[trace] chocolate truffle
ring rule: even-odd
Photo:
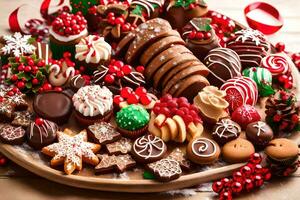
[[[203,61],[204,59],[207,55],[209,51],[215,48],[220,47],[219,40],[215,32],[211,27],[210,25],[211,19],[209,18],[195,18],[191,20],[190,20],[188,24],[184,26],[183,31],[182,37],[183,37],[186,43],[186,47],[199,59]]]
[[[205,58],[204,60],[204,64],[209,68],[210,72],[210,73],[207,77],[211,85],[215,85],[215,86],[219,87],[223,84],[228,80],[235,77],[240,76],[241,76],[241,64],[240,59],[237,53],[236,54],[233,50],[226,48],[216,48],[211,50]]]
[[[241,131],[241,127],[235,122],[230,119],[226,118],[225,119],[221,119],[221,120],[217,122],[213,130],[212,135],[214,139],[217,143],[222,145],[230,141],[239,137]]]
[[[234,37],[229,40],[226,44],[226,47],[231,49],[235,51],[239,56],[242,64],[243,69],[250,67],[256,67],[260,66],[262,58],[269,54],[270,52],[270,44],[262,33],[256,30],[250,29],[245,29],[236,32]]]
[[[34,99],[33,104],[33,108],[36,114],[41,117],[57,123],[62,124],[67,122],[72,111],[72,102],[70,98],[65,94],[60,92],[50,91],[52,92],[41,93],[43,94],[38,94]]]
[[[70,81],[69,85],[71,89],[73,92],[77,92],[81,87],[85,86],[85,79],[79,74],[74,76],[70,79]]]
[[[39,149],[52,143],[56,140],[56,132],[58,131],[58,127],[56,123],[46,120],[39,118],[38,118],[34,121],[36,122],[31,122],[31,123],[27,129],[26,133],[27,137],[28,144],[33,148],[35,149]]]
[[[247,125],[246,131],[246,135],[247,139],[253,143],[254,145],[263,146],[267,145],[272,139],[273,137],[273,132],[271,128],[266,123],[261,121],[256,121],[258,122],[254,122]]]

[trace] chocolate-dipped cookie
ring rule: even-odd
[[[92,138],[96,143],[103,144],[107,144],[116,141],[121,138],[121,134],[109,123],[105,122],[100,122],[92,125],[88,126],[87,132],[90,138]]]
[[[47,92],[39,94],[34,98],[33,104],[33,108],[36,114],[41,117],[48,120],[55,122],[58,124],[63,124],[67,122],[71,113],[72,109],[72,102],[70,98],[65,94],[60,92],[50,91],[52,92]]]
[[[157,161],[163,158],[166,153],[167,149],[167,147],[163,140],[153,135],[146,135],[136,139],[133,145],[132,150],[132,154],[136,161],[140,163],[149,163]]]
[[[219,47],[221,48],[216,48],[209,51],[208,55],[206,56],[204,60],[204,64],[209,68],[210,72],[207,78],[211,84],[216,86],[219,87],[223,84],[228,80],[235,77],[240,76],[241,76],[241,68],[242,68],[241,64],[240,59],[237,53],[230,49],[226,48],[223,48]]]
[[[182,36],[186,43],[187,48],[199,59],[202,61],[204,60],[210,50],[215,49],[213,48],[221,47],[219,43],[219,39],[216,34],[214,30],[215,29],[212,29],[210,25],[211,19],[209,18],[195,18],[191,20],[183,27]]]
[[[239,136],[241,132],[241,127],[235,122],[230,119],[226,118],[225,119],[221,119],[221,120],[217,122],[213,130],[212,134],[213,138],[218,144],[222,145],[226,143],[239,137]]]
[[[187,157],[193,162],[202,165],[206,164],[210,164],[216,161],[218,158],[220,154],[220,148],[216,142],[210,139],[201,137],[202,138],[196,138],[190,141],[187,147]]]
[[[253,143],[254,145],[263,146],[267,145],[273,138],[274,135],[272,130],[271,127],[264,122],[260,121],[256,121],[258,122],[254,122],[247,125],[246,131],[246,135],[247,139]]]
[[[85,79],[79,74],[74,76],[70,79],[69,85],[70,89],[74,92],[77,92],[80,88],[85,86]]]
[[[4,125],[4,126],[0,128],[0,140],[1,142],[13,145],[20,145],[24,142],[25,136],[25,131],[21,126],[17,127],[9,125]]]
[[[37,118],[34,122],[31,122],[26,131],[27,139],[28,143],[31,147],[35,149],[39,149],[52,143],[56,140],[56,134],[58,130],[58,128],[57,124],[51,121],[42,119],[41,118]]]

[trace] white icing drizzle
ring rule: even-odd
[[[178,162],[173,159],[170,159],[166,158],[161,160],[160,160],[156,162],[149,164],[150,168],[152,168],[152,169],[154,173],[158,173],[160,177],[169,177],[169,178],[174,176],[179,175],[182,173],[179,162]]]
[[[95,144],[87,142],[86,141],[87,136],[85,131],[83,131],[78,134],[74,136],[70,136],[64,133],[59,131],[57,134],[58,134],[58,141],[60,142],[52,144],[46,147],[48,151],[56,153],[52,160],[58,160],[62,158],[64,158],[66,162],[75,164],[77,166],[81,166],[82,158],[82,157],[91,159],[92,158],[96,157],[92,150],[94,148]]]
[[[166,147],[165,143],[159,138],[155,136],[151,135],[147,135],[139,138],[134,142],[133,148],[136,153],[141,157],[147,160],[147,159],[152,158],[157,158],[161,156],[165,151]],[[155,150],[160,153],[156,154],[154,152],[154,148]]]
[[[96,116],[100,114],[102,115],[111,110],[113,102],[113,98],[112,97],[113,95],[110,90],[106,87],[105,86],[101,88],[99,85],[94,85],[92,86],[86,86],[79,89],[77,93],[74,94],[73,98],[72,98],[75,109],[83,115],[86,116],[92,116],[90,117]]]
[[[16,127],[8,125],[3,127],[2,126],[0,133],[1,137],[7,140],[8,141],[12,141],[18,139],[24,135],[25,134],[25,130],[21,127]]]
[[[258,132],[257,131],[257,136],[260,136],[261,132],[265,132],[266,130],[265,131],[266,124],[264,122],[260,121],[257,122],[257,123],[252,126],[256,128],[257,128]]]
[[[251,29],[247,28],[249,29],[243,29],[239,31],[238,31],[234,34],[239,35],[235,40],[236,41],[240,41],[244,43],[246,40],[250,40],[254,42],[257,46],[261,44],[261,38],[265,38],[265,37],[260,31]]]
[[[38,133],[40,138],[40,143],[43,143],[43,135],[46,139],[49,135],[49,132],[52,132],[52,134],[56,133],[58,126],[53,122],[46,120],[44,120],[42,125],[38,125],[34,122],[33,121],[30,125],[30,131],[29,138],[32,138],[35,132],[33,131],[35,127],[38,129]]]
[[[216,152],[217,148],[214,142],[211,140],[207,138],[199,138],[195,140],[194,140],[192,144],[192,152],[196,155],[200,157],[209,157],[213,156]],[[204,154],[205,150],[206,152],[209,147],[209,144],[213,145],[212,146],[213,150],[212,152],[208,154]],[[199,144],[201,145],[197,150],[195,146],[198,145]]]
[[[221,138],[226,138],[233,137],[231,136],[237,137],[239,132],[241,131],[240,127],[236,126],[230,119],[222,119],[222,120],[216,123],[216,127],[217,127],[213,133],[211,134],[215,134],[217,135]],[[230,134],[224,135],[225,132],[230,133],[232,134]],[[218,131],[221,129],[222,127],[222,131]],[[233,131],[236,129],[238,131]]]
[[[83,31],[76,35],[64,36],[58,34],[54,32],[52,26],[49,30],[50,35],[52,35],[55,39],[60,41],[63,42],[69,42],[77,39],[83,36],[88,34],[88,33],[87,29],[84,29]]]
[[[110,58],[111,52],[111,46],[105,41],[103,37],[101,37],[94,35],[90,35],[82,39],[76,46],[76,51],[75,58],[81,61],[83,61],[83,60],[87,63],[92,63],[96,64],[100,62],[102,60],[107,60]]]

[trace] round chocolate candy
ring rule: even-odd
[[[69,84],[72,91],[77,92],[80,88],[85,86],[85,79],[79,74],[74,76],[70,79],[70,84]]]
[[[222,145],[230,141],[239,137],[241,131],[241,127],[235,122],[230,119],[226,118],[225,119],[221,119],[221,120],[217,122],[213,130],[212,135],[214,139],[218,144]]]
[[[246,131],[246,135],[247,139],[253,143],[254,145],[263,146],[267,145],[273,138],[273,132],[269,125],[268,126],[265,122],[259,121],[255,122],[254,122],[247,125]]]
[[[72,109],[72,102],[70,98],[65,94],[60,92],[52,91],[51,92],[41,93],[43,94],[38,94],[34,99],[33,104],[33,108],[35,112],[38,116],[49,120],[57,123],[58,124],[62,124],[67,122],[71,113]]]

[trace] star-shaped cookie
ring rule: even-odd
[[[136,163],[132,158],[131,156],[127,154],[125,155],[121,155],[115,156],[117,155],[112,155],[110,156],[106,154],[101,154],[103,155],[98,154],[97,156],[99,157],[100,161],[100,162],[95,168],[96,173],[102,173],[117,172],[121,173],[130,168],[134,167],[136,164]]]
[[[97,165],[99,162],[99,160],[95,153],[100,150],[101,145],[87,142],[87,134],[86,129],[75,135],[71,130],[65,128],[64,132],[59,131],[57,132],[58,142],[50,145],[42,149],[42,153],[47,155],[53,157],[50,163],[51,166],[53,167],[64,164],[64,170],[66,174],[70,174],[77,170],[81,171],[82,167],[82,161],[92,165]]]

